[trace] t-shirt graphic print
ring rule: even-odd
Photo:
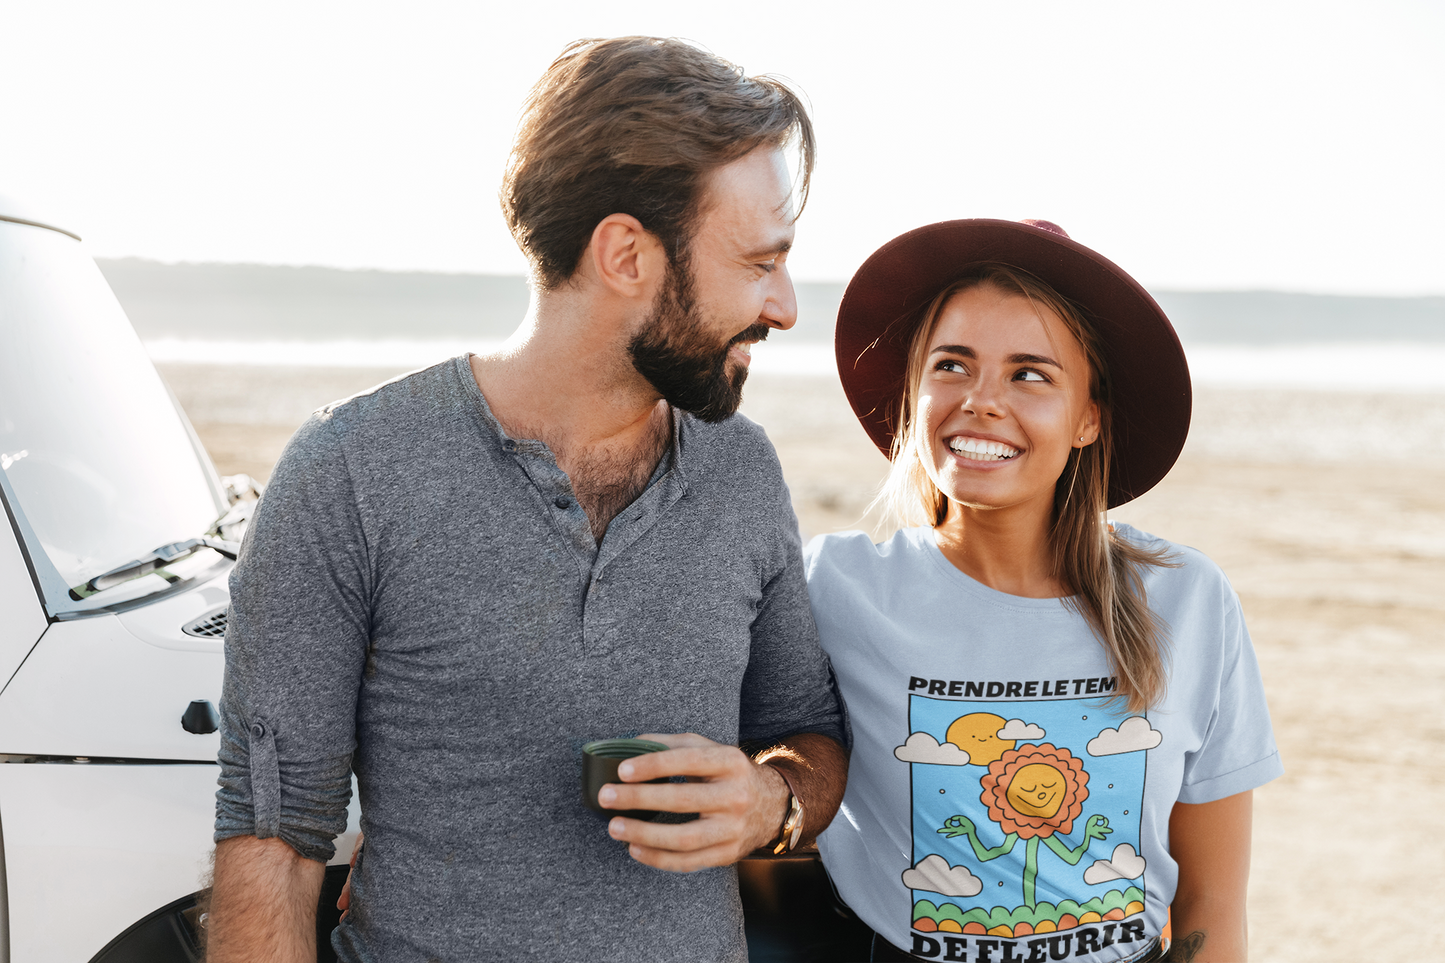
[[[1040,961],[1086,956],[1117,944],[1124,955],[1145,947],[1145,862],[1140,837],[1148,754],[1165,739],[1145,715],[1109,708],[1104,698],[1116,687],[1114,679],[1064,679],[1006,685],[1031,694],[1069,697],[999,702],[927,694],[931,680],[913,677],[908,701],[908,730],[893,753],[910,771],[913,863],[901,876],[911,894],[912,953],[929,958]],[[954,685],[955,691],[990,686],[1006,689],[1003,682]]]

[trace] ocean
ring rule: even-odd
[[[1198,386],[1243,389],[1445,394],[1445,342],[1349,341],[1318,343],[1231,344],[1186,342],[1185,347],[1194,383]],[[501,342],[494,340],[469,340],[461,338],[291,341],[287,340],[207,340],[155,336],[144,341],[154,361],[172,363],[281,366],[416,368],[468,351],[484,352]],[[752,369],[756,374],[833,377],[836,370],[831,344],[806,343],[764,343],[754,346]],[[784,342],[788,334],[777,335]]]

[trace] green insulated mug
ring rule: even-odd
[[[622,761],[643,754],[665,750],[670,748],[660,743],[638,739],[611,739],[591,742],[583,745],[582,786],[582,801],[586,807],[604,817],[621,816],[637,819],[650,819],[656,815],[655,811],[639,810],[625,811],[602,808],[598,802],[598,793],[604,784],[622,782],[618,775],[618,767]],[[650,781],[654,783],[668,783],[667,777]]]

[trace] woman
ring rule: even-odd
[[[920,524],[877,546],[859,532],[820,537],[808,547],[809,581],[815,616],[850,712],[854,741],[847,796],[819,847],[842,898],[875,932],[873,958],[1043,963],[1047,960],[1244,959],[1251,790],[1281,773],[1253,652],[1235,594],[1219,570],[1199,553],[1105,520],[1104,512],[1152,488],[1175,461],[1187,434],[1191,388],[1182,349],[1164,313],[1129,275],[1048,223],[965,220],[932,225],[897,238],[874,254],[851,281],[839,315],[837,349],[841,375],[854,411],[894,465],[881,499]],[[1172,910],[1173,947],[1165,957],[1160,939]]]

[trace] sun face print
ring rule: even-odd
[[[1006,793],[1007,800],[1021,814],[1049,820],[1056,814],[1065,796],[1065,775],[1051,765],[1040,763],[1033,763],[1024,767],[1014,774]]]
[[[1001,758],[1004,753],[1015,748],[1017,742],[998,738],[997,733],[1006,725],[1006,720],[997,715],[979,712],[962,716],[954,720],[947,729],[945,740],[969,753],[969,764],[986,767]]]
[[[982,801],[988,806],[990,817],[1008,832],[1015,832],[1025,839],[1035,836],[1047,837],[1054,833],[1069,834],[1088,794],[1089,776],[1078,759],[1068,749],[1044,743],[1005,752],[981,780]]]

